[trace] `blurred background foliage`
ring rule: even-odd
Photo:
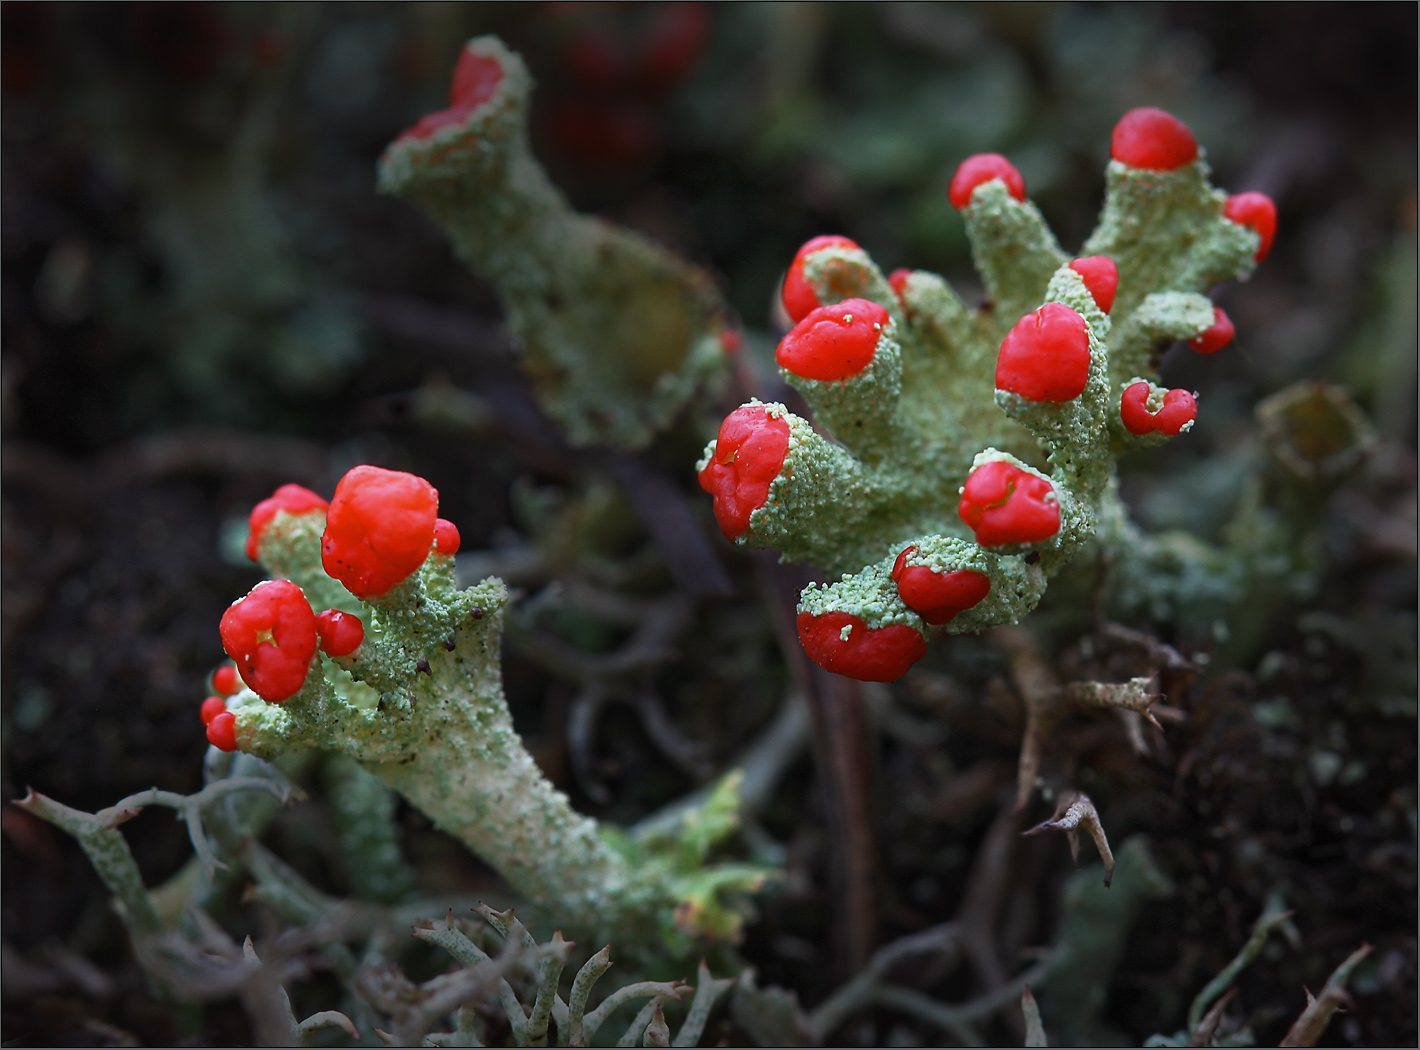
[[[1217,292],[1240,332],[1235,347],[1213,359],[1170,351],[1163,382],[1202,391],[1203,421],[1186,440],[1126,462],[1125,491],[1143,523],[1217,535],[1258,453],[1251,408],[1265,395],[1304,377],[1346,384],[1381,435],[1374,455],[1324,506],[1322,585],[1313,604],[1248,630],[1258,641],[1206,693],[1221,715],[1200,721],[1188,764],[1154,770],[1106,816],[1110,830],[1149,829],[1181,892],[1179,911],[1132,947],[1109,1023],[1142,1039],[1232,952],[1279,878],[1305,898],[1309,954],[1275,970],[1253,999],[1286,1011],[1360,938],[1379,945],[1359,1009],[1330,1033],[1350,1045],[1407,1045],[1415,1035],[1416,17],[1414,5],[994,3],[532,4],[125,4],[3,3],[0,242],[3,271],[3,791],[10,800],[30,785],[90,810],[143,787],[195,790],[204,746],[194,713],[217,650],[216,618],[256,575],[228,552],[248,508],[284,480],[329,489],[347,466],[366,459],[428,475],[470,550],[510,551],[535,536],[546,580],[588,571],[652,594],[668,580],[627,502],[587,458],[570,457],[532,407],[498,327],[499,305],[412,207],[374,193],[374,162],[389,139],[444,100],[453,59],[468,36],[495,32],[525,57],[538,83],[532,114],[534,149],[574,205],[634,228],[712,270],[745,324],[748,365],[769,377],[779,277],[799,243],[824,231],[852,236],[884,267],[932,268],[975,296],[967,242],[945,190],[958,159],[977,151],[1007,153],[1068,250],[1093,226],[1111,126],[1132,105],[1163,106],[1193,127],[1223,188],[1268,192],[1281,212],[1276,248],[1252,281]],[[9,807],[4,813],[5,1041],[240,1040],[243,1021],[235,1006],[193,1010],[146,1000],[94,877],[73,846]],[[628,821],[677,796],[769,719],[787,678],[747,560],[732,560],[739,596],[699,610],[707,645],[660,679],[682,732],[702,749],[669,764],[628,711],[607,714],[600,771],[572,789],[580,807]],[[986,824],[928,822],[937,778],[1012,758],[1012,747],[954,729],[937,759],[883,743],[880,795],[905,801],[883,819],[888,928],[904,933],[953,906]],[[822,893],[785,891],[745,949],[764,974],[816,1002],[830,987],[809,971],[825,920]],[[507,669],[513,707],[553,777],[568,782],[566,687],[514,652]],[[484,887],[489,874],[406,812],[407,848],[429,886]],[[709,401],[648,457],[709,518],[690,475],[705,429],[723,408]],[[811,791],[764,817],[810,884],[823,849]],[[593,652],[625,638],[605,618],[546,600],[526,620]],[[150,883],[172,873],[187,856],[182,831],[148,815],[128,828]],[[982,690],[1003,664],[984,647],[956,639],[934,658],[939,671]],[[1228,779],[1250,755],[1279,780],[1274,791]],[[1039,880],[1037,924],[1048,933],[1060,870]],[[870,1038],[931,1038],[879,1018]],[[297,854],[310,815],[275,829]],[[1168,818],[1148,800],[1174,777]],[[1213,783],[1189,771],[1216,759]]]

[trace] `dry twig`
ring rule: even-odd
[[[1363,944],[1334,970],[1319,996],[1314,996],[1307,990],[1307,1004],[1278,1046],[1283,1047],[1308,1047],[1315,1046],[1333,1015],[1342,1006],[1351,1006],[1351,998],[1345,986],[1355,969],[1372,951],[1370,944]]]

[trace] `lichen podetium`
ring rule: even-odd
[[[919,270],[884,276],[865,251],[844,237],[820,237],[806,244],[790,267],[783,302],[797,324],[779,347],[781,374],[807,400],[819,429],[780,404],[751,403],[733,412],[697,467],[727,539],[743,546],[773,548],[840,578],[804,589],[799,606],[799,637],[812,657],[829,670],[869,680],[894,680],[925,654],[929,622],[958,633],[1014,622],[1037,606],[1050,577],[1090,542],[1118,550],[1138,562],[1153,550],[1130,523],[1115,489],[1115,462],[1122,452],[1159,443],[1189,427],[1198,409],[1190,394],[1155,387],[1158,346],[1183,339],[1202,353],[1216,352],[1231,336],[1231,325],[1202,292],[1252,270],[1275,230],[1275,208],[1259,193],[1233,199],[1210,185],[1208,164],[1184,124],[1158,110],[1134,110],[1117,127],[1099,225],[1074,260],[1061,250],[1011,164],[997,154],[967,158],[952,181],[951,197],[962,213],[986,299],[971,310],[940,276]],[[824,328],[824,317],[835,312],[861,320],[871,310],[878,319],[874,344],[849,365]],[[804,348],[821,339],[817,357]]]
[[[480,37],[466,43],[454,76],[450,108],[427,116],[389,145],[379,163],[379,187],[420,205],[444,231],[463,262],[498,288],[525,369],[542,405],[576,445],[604,443],[641,448],[680,411],[702,381],[719,370],[735,335],[728,311],[709,275],[634,233],[572,210],[533,156],[528,146],[527,109],[533,82],[520,58],[494,37]]]
[[[680,952],[706,940],[734,940],[744,918],[743,894],[763,885],[768,871],[757,867],[705,865],[706,853],[737,826],[738,781],[732,773],[702,809],[694,810],[671,834],[642,842],[579,813],[543,774],[515,730],[502,687],[500,646],[506,586],[494,577],[458,590],[448,544],[439,544],[436,490],[415,476],[362,465],[346,474],[328,508],[316,497],[271,512],[265,504],[252,517],[253,549],[274,579],[257,586],[253,596],[279,586],[284,599],[319,609],[342,611],[365,625],[357,647],[337,656],[316,650],[314,624],[293,648],[277,631],[257,642],[257,660],[233,652],[249,688],[234,693],[207,729],[221,723],[219,746],[266,758],[316,747],[351,756],[502,874],[511,888],[569,932],[601,942],[613,938],[629,952],[654,944]],[[284,672],[273,693],[260,673],[264,649],[305,655],[300,687],[289,692]],[[412,570],[406,557],[413,541],[425,552]],[[343,579],[361,584],[363,599],[351,594]],[[372,594],[363,586],[377,576],[382,590]],[[239,614],[250,597],[236,601],[227,616]]]

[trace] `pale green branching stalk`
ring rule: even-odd
[[[570,932],[628,946],[663,942],[688,951],[691,937],[737,940],[744,916],[743,894],[761,887],[768,872],[754,866],[704,866],[710,849],[738,827],[738,776],[730,776],[702,807],[686,812],[674,827],[638,839],[579,814],[539,769],[514,728],[502,688],[500,664],[501,623],[508,592],[501,581],[492,578],[458,591],[451,558],[434,551],[415,575],[369,603],[361,602],[323,572],[319,554],[325,514],[279,512],[262,532],[258,553],[269,570],[299,583],[314,605],[357,610],[365,626],[365,642],[349,657],[318,656],[299,693],[275,705],[246,690],[229,699],[240,749],[263,758],[315,747],[349,755],[499,871],[515,891]]]
[[[791,266],[783,301],[800,323],[779,347],[780,372],[813,409],[814,425],[780,405],[752,401],[732,414],[697,466],[726,536],[741,546],[772,548],[827,571],[833,583],[807,586],[800,600],[800,636],[811,655],[830,670],[868,680],[892,680],[924,653],[929,624],[956,634],[1016,621],[1039,603],[1049,579],[1088,547],[1110,553],[1121,604],[1169,615],[1196,596],[1240,598],[1249,573],[1236,568],[1278,537],[1241,529],[1228,551],[1149,538],[1133,526],[1117,492],[1116,461],[1128,450],[1152,447],[1191,427],[1197,409],[1190,394],[1157,386],[1160,351],[1179,339],[1208,354],[1226,344],[1232,327],[1204,294],[1215,284],[1252,273],[1264,238],[1209,181],[1210,167],[1183,125],[1160,113],[1186,137],[1188,150],[1168,169],[1110,160],[1099,224],[1074,260],[1062,250],[1005,159],[953,200],[960,210],[986,294],[973,309],[938,275],[898,270],[889,280],[862,249],[840,237],[807,244]],[[883,318],[864,361],[841,365],[816,333],[830,316],[847,330],[855,302],[860,314]],[[904,590],[903,573],[957,581],[931,585],[960,600],[930,607]],[[1036,335],[1044,317],[1068,320],[1077,336]],[[1024,527],[1026,513],[1059,514],[1055,525]],[[1011,527],[983,528],[971,513],[1012,519]],[[983,479],[1009,478],[998,496]],[[982,592],[960,597],[967,578]],[[964,161],[961,173],[989,157]]]
[[[455,74],[452,108],[426,118],[390,144],[380,162],[379,189],[416,202],[442,227],[462,261],[497,287],[526,369],[541,402],[575,444],[605,443],[643,447],[685,404],[700,383],[720,369],[731,339],[728,311],[708,275],[631,232],[573,211],[533,156],[527,142],[527,109],[533,82],[520,58],[494,37],[481,37],[467,42]],[[460,91],[465,72],[483,79],[484,90]]]
[[[510,950],[522,951],[525,959],[535,959],[534,1002],[526,1009],[510,981],[501,972],[496,976],[498,1001],[510,1023],[514,1044],[521,1047],[562,1046],[580,1047],[593,1044],[598,1032],[619,1008],[638,999],[647,999],[616,1045],[620,1046],[651,1045],[697,1046],[709,1016],[719,996],[734,983],[732,979],[714,979],[703,961],[699,965],[696,987],[680,982],[640,981],[613,990],[595,1010],[587,1011],[590,994],[600,977],[611,967],[610,946],[602,948],[581,966],[574,978],[566,1001],[557,990],[571,947],[558,933],[540,946],[511,910],[498,912],[483,904],[477,910],[487,924],[503,937]],[[441,922],[423,924],[415,929],[414,936],[443,948],[470,972],[491,971],[495,962],[450,916]],[[696,993],[678,1033],[672,1042],[662,1006],[692,990]],[[472,1023],[461,1017],[456,1032],[430,1034],[429,1041],[442,1046],[471,1045],[457,1040]]]

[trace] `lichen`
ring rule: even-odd
[[[603,443],[642,448],[673,419],[703,381],[721,369],[731,328],[729,313],[709,275],[632,232],[574,211],[534,158],[528,146],[527,109],[533,83],[521,59],[494,37],[479,37],[466,43],[460,63],[492,63],[500,73],[490,96],[471,108],[455,97],[452,108],[436,115],[443,123],[425,134],[420,125],[391,142],[380,161],[379,188],[419,204],[445,232],[462,261],[498,288],[527,373],[544,409],[560,424],[574,445]]]
[[[654,944],[681,954],[704,940],[737,940],[747,907],[742,895],[763,885],[770,872],[755,866],[706,864],[709,847],[735,831],[739,781],[731,775],[700,809],[691,810],[671,833],[641,841],[579,813],[540,770],[514,727],[501,684],[501,631],[508,592],[502,581],[491,577],[461,591],[455,584],[452,558],[433,550],[418,572],[385,594],[362,603],[321,570],[319,538],[325,514],[319,509],[300,514],[278,512],[261,532],[258,552],[268,570],[299,582],[311,599],[355,612],[366,625],[365,641],[352,655],[334,658],[317,653],[302,689],[282,703],[268,703],[246,688],[228,699],[240,750],[262,758],[317,748],[348,755],[500,872],[516,893],[546,911],[565,929],[596,939],[612,939],[632,951]]]
[[[971,310],[941,277],[924,271],[894,273],[890,283],[866,253],[848,241],[801,253],[803,276],[823,304],[863,297],[882,306],[892,315],[870,367],[844,380],[816,380],[780,370],[812,409],[817,426],[776,404],[768,410],[787,421],[792,439],[781,469],[736,544],[779,549],[786,560],[809,562],[837,577],[837,582],[805,589],[799,612],[819,616],[832,610],[860,617],[869,625],[908,624],[926,635],[928,625],[900,598],[891,570],[899,555],[915,546],[910,565],[930,565],[935,573],[969,570],[989,576],[991,592],[979,604],[951,618],[943,629],[955,633],[1016,621],[1037,606],[1049,578],[1089,545],[1111,549],[1141,542],[1119,499],[1115,477],[1120,454],[1160,443],[1163,434],[1131,434],[1119,419],[1122,391],[1142,377],[1157,378],[1158,350],[1166,341],[1194,339],[1215,324],[1215,308],[1203,293],[1220,281],[1250,274],[1259,246],[1259,233],[1224,216],[1228,196],[1210,185],[1208,164],[1202,153],[1173,171],[1144,170],[1112,159],[1106,173],[1106,197],[1097,228],[1081,250],[1081,257],[1104,256],[1118,268],[1117,295],[1102,305],[1029,200],[1018,200],[999,176],[977,185],[961,212],[985,289],[985,301]],[[1083,319],[1089,359],[1075,392],[1058,397],[1002,388],[1003,339],[1047,304],[1061,304]],[[1059,507],[1059,527],[1050,536],[992,542],[969,529],[957,504],[969,475],[995,461],[1049,482],[1045,502]],[[1180,578],[1179,552],[1149,548],[1145,572]],[[712,440],[700,464],[702,471],[716,456]],[[1182,577],[1200,568],[1183,555]]]

